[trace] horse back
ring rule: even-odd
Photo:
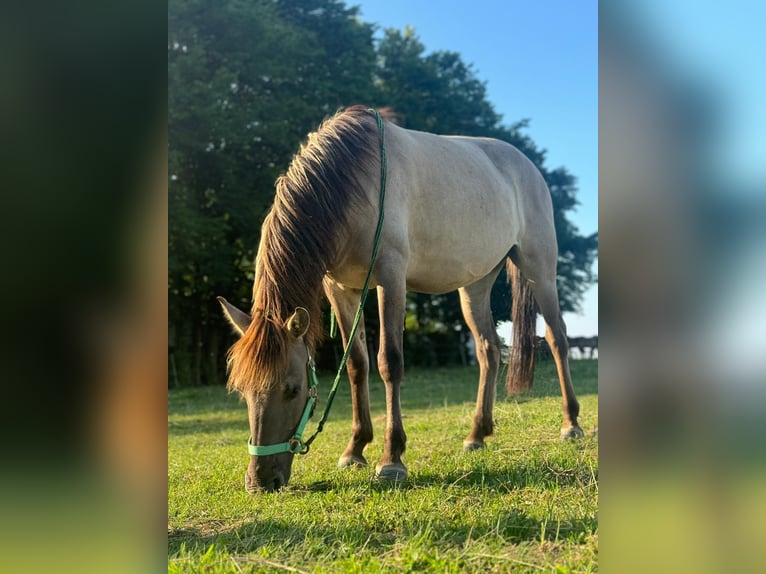
[[[545,235],[544,240],[555,243],[550,196],[543,178],[534,165],[514,146],[496,139],[438,135],[409,130],[387,123],[385,134],[387,162],[387,185],[385,203],[385,221],[378,260],[381,267],[404,269],[408,289],[429,293],[448,292],[477,281],[491,272],[505,259],[511,249],[533,233]],[[367,177],[368,203],[350,219],[351,228],[344,253],[329,275],[339,283],[360,288],[368,262],[378,213],[379,174],[369,173]]]

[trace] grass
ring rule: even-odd
[[[329,421],[307,456],[296,457],[289,486],[277,493],[250,495],[244,489],[248,428],[245,404],[219,387],[170,390],[168,433],[168,568],[171,573],[339,572],[358,573],[393,572],[597,572],[598,528],[597,360],[571,361],[572,375],[581,405],[580,422],[587,438],[572,443],[557,440],[561,421],[559,388],[552,363],[539,364],[533,393],[518,400],[506,400],[501,389],[495,410],[496,430],[486,449],[468,454],[462,452],[462,441],[470,429],[478,377],[476,368],[409,370],[402,386],[402,403],[409,446],[404,458],[410,474],[405,484],[381,484],[372,479],[374,465],[381,454],[385,407],[383,384],[373,375],[370,394],[376,438],[365,450],[370,468],[337,470],[336,462],[350,435],[350,408],[347,384],[338,392]],[[325,374],[319,377],[326,393],[332,375]]]

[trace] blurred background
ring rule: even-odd
[[[603,534],[601,565],[606,571],[721,572],[760,570],[764,559],[762,517],[766,515],[763,432],[766,397],[763,279],[766,267],[766,200],[766,86],[762,58],[766,44],[761,28],[766,11],[760,3],[737,2],[723,6],[707,2],[600,3],[599,16],[599,194],[601,249],[600,329],[602,358],[599,371],[601,432],[600,523]]]
[[[108,2],[73,4],[49,2],[5,5],[0,23],[0,265],[0,437],[0,570],[7,572],[137,572],[163,567],[165,548],[162,526],[166,505],[167,176],[166,8],[162,4],[140,0],[128,3]]]

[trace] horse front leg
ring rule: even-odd
[[[378,303],[381,320],[378,362],[379,371],[385,385],[387,413],[383,455],[376,466],[376,477],[382,480],[403,481],[407,476],[407,470],[401,459],[406,447],[406,435],[403,427],[400,400],[400,384],[403,377],[403,339],[406,293],[403,280],[399,286],[390,289],[382,285],[378,286]]]
[[[353,467],[362,467],[368,465],[363,453],[364,448],[373,440],[373,429],[370,412],[368,388],[369,364],[363,315],[362,316],[350,350],[346,367],[350,383],[352,406],[352,434],[349,442],[338,462],[338,468]],[[347,289],[326,278],[324,283],[325,293],[331,304],[339,325],[344,349],[349,345],[349,337],[357,307],[358,307],[361,295],[360,291]]]

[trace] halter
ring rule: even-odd
[[[308,453],[310,446],[310,442],[303,441],[302,436],[308,421],[313,413],[317,398],[318,379],[317,379],[315,363],[307,347],[308,358],[306,367],[309,384],[309,396],[301,418],[297,427],[291,438],[288,441],[266,446],[252,444],[252,436],[248,441],[248,453],[255,456],[265,456],[289,452],[293,454],[304,454]]]
[[[301,454],[307,454],[313,441],[323,429],[335,396],[342,374],[343,368],[348,359],[353,341],[360,321],[365,303],[382,233],[387,173],[387,159],[385,145],[383,120],[377,111],[371,108],[368,110],[374,114],[378,126],[381,157],[381,182],[380,191],[379,214],[370,262],[365,280],[359,305],[347,340],[348,342],[321,418],[314,434],[305,441],[302,438],[306,425],[313,412],[317,399],[318,380],[314,361],[308,349],[307,373],[309,382],[309,397],[302,416],[292,437],[287,442],[264,446],[251,444],[252,436],[248,441],[248,452],[255,456],[265,456],[284,453]]]

